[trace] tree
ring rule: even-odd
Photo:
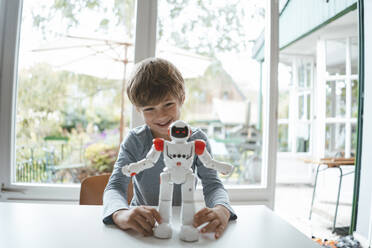
[[[165,40],[171,44],[185,49],[190,50],[202,55],[214,56],[216,52],[227,51],[234,51],[238,52],[245,49],[248,41],[247,32],[244,28],[243,23],[250,20],[258,19],[262,20],[264,16],[264,9],[262,3],[258,0],[250,0],[249,8],[245,8],[246,1],[241,0],[229,1],[196,0],[159,0],[158,37],[159,40]],[[45,33],[53,32],[53,28],[48,25],[55,19],[61,20],[64,25],[64,32],[68,32],[79,26],[81,13],[84,11],[94,12],[99,20],[96,21],[96,30],[107,32],[118,26],[124,26],[127,36],[122,39],[132,39],[134,31],[134,17],[135,13],[134,6],[135,0],[113,0],[113,2],[100,0],[55,0],[48,11],[40,11],[33,14],[34,26],[37,27]],[[171,29],[171,31],[164,32],[165,29]],[[193,37],[189,36],[193,33]]]

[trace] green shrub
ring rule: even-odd
[[[114,165],[117,158],[118,151],[118,147],[117,146],[109,145],[102,143],[94,143],[86,148],[85,153],[85,157],[88,161],[88,165],[96,170],[101,173],[112,172],[113,168]]]

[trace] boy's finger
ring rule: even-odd
[[[209,222],[213,220],[214,218],[215,220],[215,213],[213,212],[211,212],[205,215],[201,216],[200,216],[196,218],[194,218],[194,227],[200,226],[201,225],[207,222]]]
[[[208,224],[208,225],[203,228],[202,228],[201,232],[203,233],[212,232],[216,231],[217,226],[220,225],[220,221],[217,219],[215,219]]]
[[[153,215],[151,211],[147,210],[145,210],[141,212],[142,217],[144,218],[146,222],[147,222],[153,227],[155,224],[155,220]]]
[[[152,232],[152,226],[149,225],[151,224],[147,222],[142,216],[138,215],[135,218],[135,219],[140,226],[145,232],[145,233],[150,234],[152,234],[153,230]]]
[[[155,217],[155,219],[160,225],[161,221],[161,217],[159,212],[154,208],[146,206],[143,207],[145,208],[149,211],[150,211],[151,214],[154,219]]]
[[[160,214],[156,209],[152,208],[151,208],[150,212],[151,211],[153,216],[160,225],[162,222],[161,216]]]
[[[146,236],[146,233],[144,229],[142,228],[141,227],[136,221],[134,221],[131,226],[132,228],[133,229],[139,233],[145,236]]]
[[[225,229],[223,224],[220,225],[216,228],[215,237],[217,239],[223,234],[224,230]]]
[[[206,214],[211,211],[210,210],[209,208],[204,208],[200,210],[194,215],[194,217],[198,217]]]

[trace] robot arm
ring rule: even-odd
[[[198,156],[205,167],[216,170],[224,175],[228,175],[232,173],[234,168],[232,165],[222,162],[217,161],[212,158],[209,152],[205,149],[206,143],[202,140],[195,140],[195,152]]]
[[[158,160],[164,147],[164,140],[159,138],[157,138],[153,140],[153,145],[149,152],[147,153],[146,158],[143,159],[137,162],[132,163],[123,167],[122,169],[122,173],[127,176],[133,176],[139,173],[144,170],[148,169],[154,166],[154,165]]]

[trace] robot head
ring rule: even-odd
[[[188,124],[183,121],[179,120],[177,120],[170,125],[168,130],[169,134],[170,137],[172,141],[185,142],[189,138],[191,134],[191,130]]]

